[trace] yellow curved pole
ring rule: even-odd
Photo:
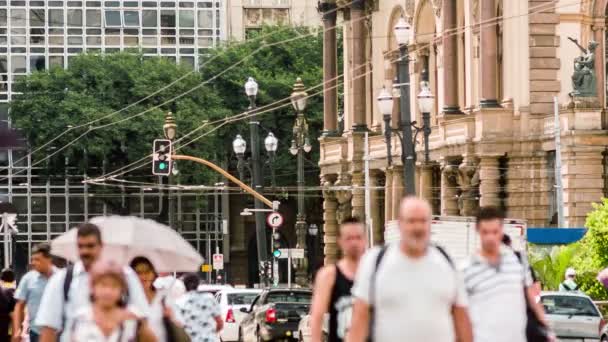
[[[172,155],[170,159],[177,160],[185,160],[192,161],[197,163],[202,164],[212,169],[236,184],[241,188],[268,206],[268,207],[273,208],[273,202],[268,199],[244,183],[240,180],[229,173],[220,167],[204,159],[185,155]]]

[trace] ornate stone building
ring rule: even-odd
[[[223,24],[228,39],[242,40],[247,38],[249,32],[258,30],[264,25],[273,25],[277,24],[292,25],[303,25],[317,27],[320,23],[317,14],[317,0],[226,0],[222,2],[223,10],[226,15]]]
[[[413,36],[409,45],[410,104],[413,120],[422,123],[416,96],[421,91],[420,80],[427,75],[435,100],[435,112],[431,113],[430,160],[424,161],[423,140],[419,136],[416,143],[416,195],[430,200],[436,215],[471,215],[479,205],[495,205],[503,207],[510,217],[527,219],[530,227],[547,227],[556,225],[555,172],[554,95],[558,99],[561,127],[561,148],[564,214],[567,227],[581,227],[592,204],[606,194],[606,151],[608,140],[606,129],[606,9],[608,0],[355,0],[325,0],[323,21],[326,28],[342,23],[344,34],[344,70],[336,70],[335,31],[325,32],[325,135],[321,137],[321,184],[328,188],[324,193],[325,249],[326,261],[330,262],[336,258],[336,226],[343,215],[364,216],[364,135],[369,132],[371,192],[371,220],[375,243],[381,242],[385,223],[396,219],[399,199],[403,196],[404,185],[399,138],[393,135],[391,152],[393,163],[389,166],[382,116],[375,100],[383,87],[390,89],[396,76],[399,50],[392,30],[402,16],[412,25]],[[343,115],[338,115],[338,96],[331,80],[337,77],[337,83],[343,83]],[[394,128],[399,127],[399,107],[396,100],[391,121]],[[599,43],[594,55],[588,51],[592,41]],[[349,185],[351,190],[334,191],[336,185]],[[581,87],[591,91],[570,93]]]

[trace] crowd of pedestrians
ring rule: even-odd
[[[314,287],[311,311],[311,333],[313,342],[415,341],[504,342],[545,342],[554,340],[547,325],[542,307],[538,304],[539,288],[525,257],[511,248],[511,241],[503,231],[503,215],[496,208],[481,208],[478,213],[476,227],[482,247],[463,265],[457,265],[443,248],[431,243],[431,208],[425,200],[405,197],[400,206],[399,215],[400,242],[366,250],[365,225],[356,218],[344,219],[339,229],[337,242],[343,256],[336,264],[326,266],[318,272]],[[15,290],[15,274],[5,269],[0,276],[0,342],[56,342],[98,341],[102,342],[159,341],[172,341],[216,342],[223,323],[217,302],[211,294],[197,291],[200,280],[197,274],[186,274],[181,281],[170,274],[159,274],[151,261],[143,256],[134,258],[127,267],[102,259],[103,242],[100,228],[88,222],[79,226],[77,232],[78,261],[60,270],[53,265],[50,245],[43,243],[32,250],[31,271],[24,275]],[[574,270],[569,269],[560,290],[577,290]]]
[[[344,256],[335,266],[327,266],[318,273],[315,283],[311,315],[312,342],[349,342],[379,341],[383,342],[426,341],[492,342],[497,341],[524,342],[544,342],[555,341],[549,329],[542,307],[538,302],[540,291],[525,257],[510,248],[510,239],[503,232],[503,215],[496,208],[481,208],[478,213],[476,227],[482,247],[463,265],[456,265],[444,249],[431,243],[431,209],[427,201],[415,198],[405,198],[400,205],[399,216],[400,242],[370,249],[361,257],[365,243],[364,226],[355,220],[345,220],[339,230],[338,244]],[[325,315],[329,315],[329,326],[324,330]]]
[[[152,262],[144,257],[135,257],[128,266],[122,266],[102,258],[103,241],[100,229],[95,225],[86,222],[77,228],[77,247],[79,260],[63,269],[56,268],[53,264],[50,246],[45,243],[38,245],[32,250],[31,263],[32,270],[22,277],[15,292],[13,272],[3,271],[1,275],[0,298],[0,342],[19,342],[24,341],[39,342],[127,342],[136,341],[151,342],[172,341],[214,342],[219,341],[218,334],[222,327],[218,305],[212,295],[196,291],[200,281],[198,274],[186,274],[183,281],[169,274],[158,275]]]

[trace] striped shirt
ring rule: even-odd
[[[463,272],[465,287],[469,300],[469,310],[474,332],[474,341],[479,342],[491,341],[496,342],[526,342],[525,330],[527,321],[526,310],[526,301],[524,289],[532,284],[531,274],[510,248],[503,246],[500,251],[499,261],[497,265],[491,264],[481,256],[476,254],[464,265]]]

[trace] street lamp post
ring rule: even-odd
[[[259,129],[260,123],[252,117],[249,123],[250,129],[251,157],[249,161],[245,161],[245,154],[247,147],[247,142],[241,135],[237,135],[233,143],[233,149],[238,159],[237,168],[241,179],[245,179],[245,169],[247,169],[251,175],[253,188],[258,192],[261,193],[263,189],[263,179],[262,162],[260,156],[260,142]],[[257,251],[260,273],[260,280],[262,284],[268,285],[268,279],[265,270],[268,259],[268,255],[265,219],[263,209],[263,204],[257,197],[254,201],[255,213]],[[278,139],[270,131],[264,141],[264,146],[268,154],[268,161],[270,165],[271,173],[272,186],[275,186],[274,168],[272,167],[278,146]],[[258,85],[251,76],[245,84],[245,92],[249,99],[249,111],[252,112],[256,110],[256,105],[255,101],[258,93]]]
[[[418,96],[418,102],[420,111],[422,114],[423,123],[422,130],[424,134],[424,148],[425,164],[428,164],[429,160],[429,137],[431,133],[430,118],[430,114],[434,107],[434,97],[430,89],[428,81],[421,81],[422,88]]]
[[[293,129],[293,138],[290,149],[290,153],[297,157],[297,194],[298,209],[296,222],[297,248],[305,248],[306,244],[306,237],[307,229],[304,198],[304,153],[310,152],[312,148],[310,144],[308,126],[304,113],[306,107],[308,94],[306,92],[302,81],[299,77],[295,82],[291,98],[291,102],[297,114]],[[307,283],[307,267],[303,259],[298,264],[299,266],[296,271],[296,283],[303,286]]]
[[[382,89],[377,99],[378,106],[381,114],[382,114],[385,127],[384,133],[387,147],[387,157],[388,165],[392,165],[392,157],[391,153],[392,147],[392,134],[396,133],[400,140],[402,150],[407,151],[411,150],[412,162],[415,162],[415,151],[414,147],[416,138],[419,132],[422,131],[424,135],[424,145],[425,163],[429,163],[429,137],[431,133],[430,114],[434,108],[434,96],[430,89],[428,81],[421,81],[421,91],[417,97],[420,111],[422,112],[423,126],[421,127],[416,126],[414,122],[408,122],[408,129],[404,130],[402,125],[401,129],[393,129],[391,126],[391,116],[393,108],[393,104],[394,98],[390,92],[385,88]],[[408,153],[402,152],[402,160],[404,163],[409,160]],[[405,181],[409,181],[413,186],[413,176],[412,179],[406,178]],[[412,138],[412,128],[417,132]],[[410,135],[404,134],[406,131]]]
[[[399,87],[401,92],[400,101],[401,132],[405,145],[402,145],[402,153],[403,175],[405,187],[405,195],[416,195],[415,184],[415,152],[412,140],[410,103],[410,94],[409,59],[408,46],[411,36],[411,25],[402,17],[396,25],[394,29],[395,38],[399,46],[400,56],[398,64],[398,77],[399,83],[395,86]]]
[[[174,117],[171,111],[166,113],[163,128],[164,138],[170,140],[172,145],[177,135],[177,125]],[[175,228],[174,225],[175,210],[174,205],[174,198],[173,191],[169,188],[167,192],[168,216],[168,222],[170,227]],[[168,177],[167,184],[170,188],[174,181],[173,176],[177,172],[172,172]],[[173,171],[177,170],[175,161],[171,161]]]
[[[313,223],[309,225],[308,229],[308,233],[311,238],[311,247],[309,257],[309,262],[310,268],[311,278],[314,279],[314,272],[316,268],[317,241],[317,237],[318,235],[319,229],[317,225]]]

